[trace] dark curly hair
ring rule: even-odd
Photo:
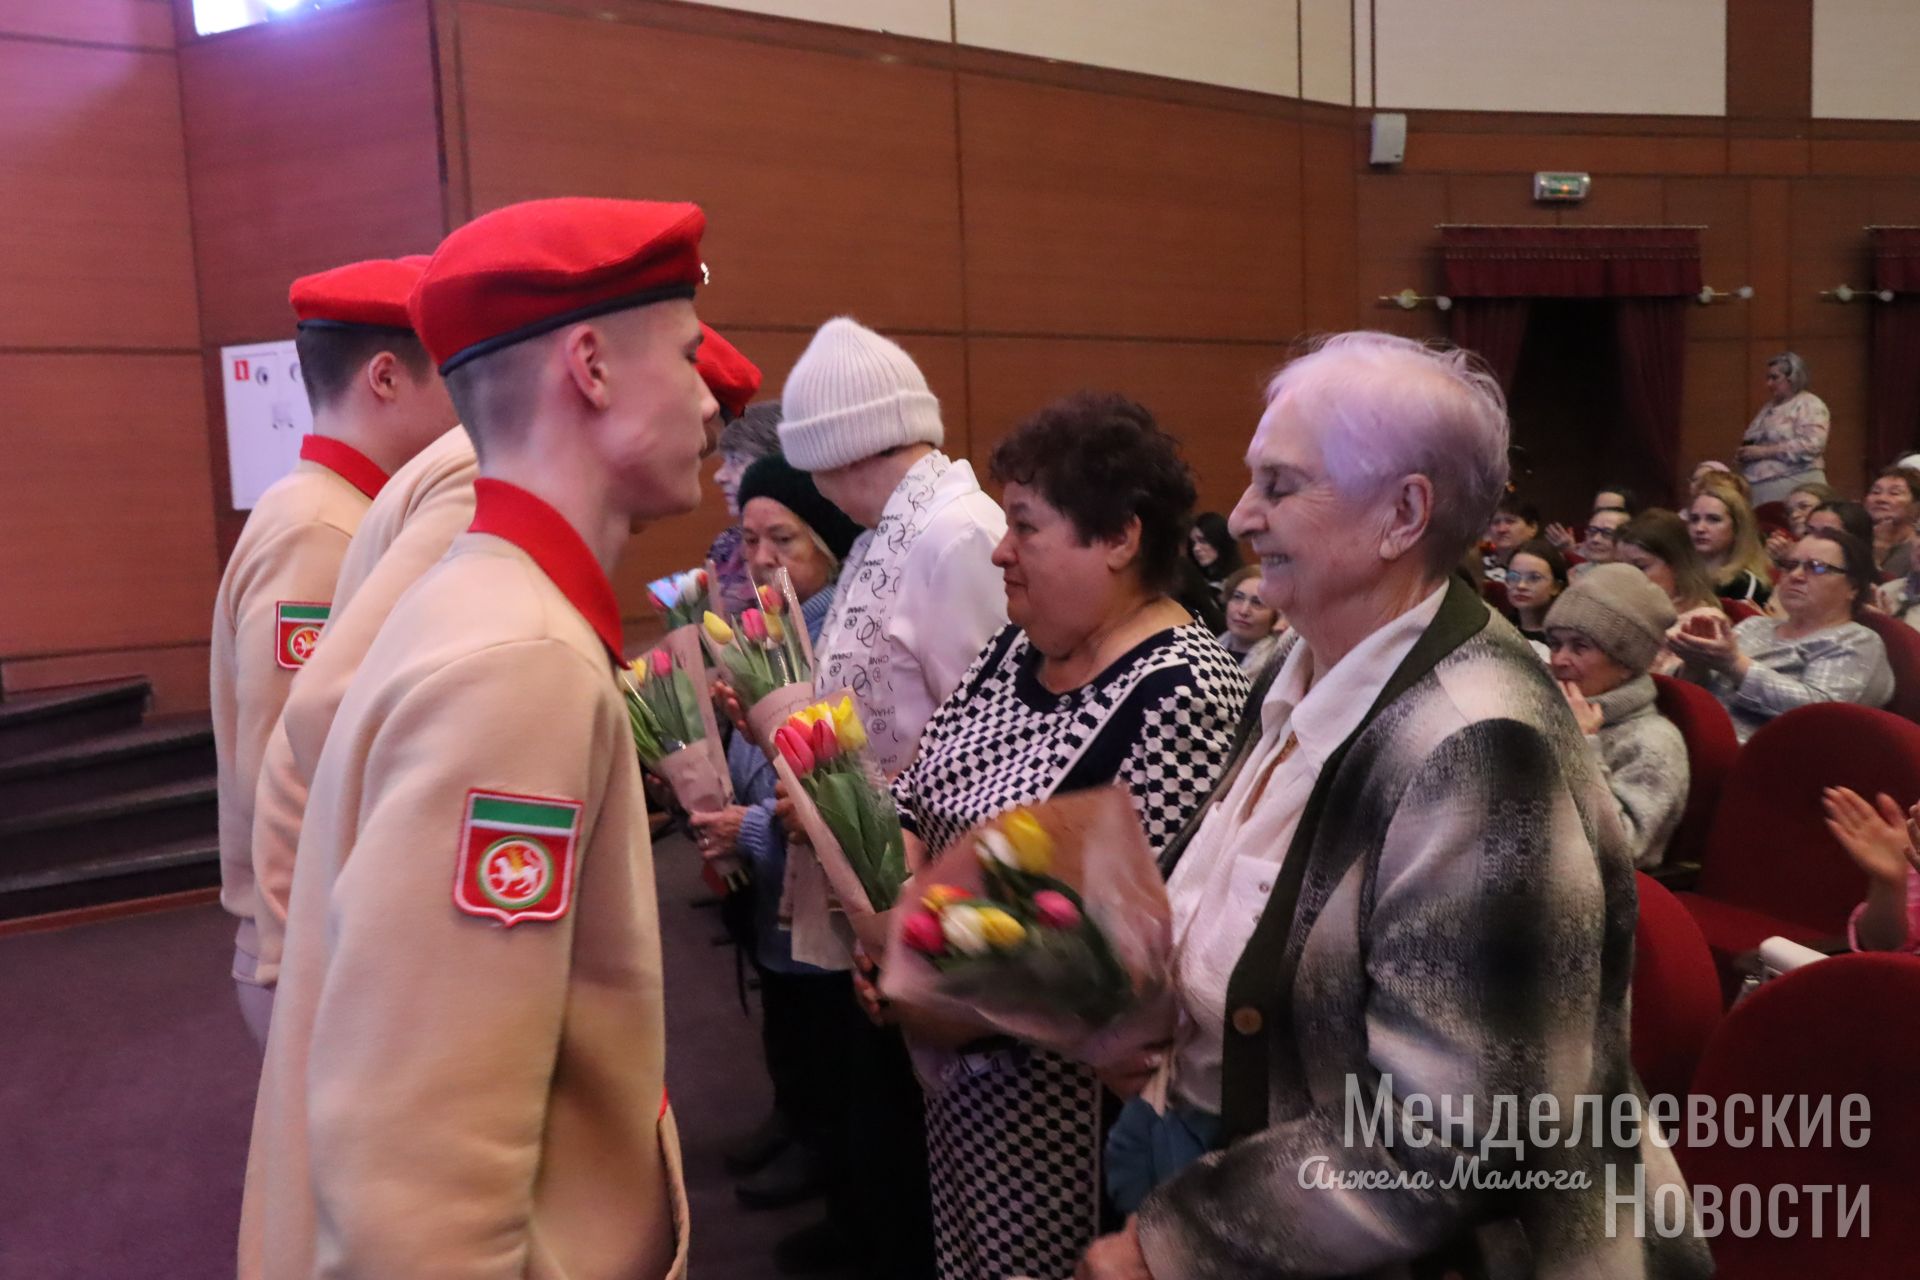
[[[1178,587],[1197,493],[1191,472],[1174,438],[1162,431],[1147,408],[1117,393],[1080,392],[1057,401],[1028,418],[996,447],[989,462],[990,475],[998,484],[1018,483],[1035,489],[1046,502],[1069,518],[1081,543],[1121,537],[1133,517],[1140,521],[1139,577],[1149,590],[1169,593]]]

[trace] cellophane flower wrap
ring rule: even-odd
[[[690,812],[712,812],[729,806],[734,798],[723,752],[718,750],[718,738],[699,645],[682,631],[632,662],[624,680],[629,719],[641,764],[671,785],[680,806]],[[745,866],[730,854],[712,860],[715,873],[730,887],[744,882]]]
[[[775,766],[792,799],[812,850],[856,936],[875,950],[884,944],[886,922],[879,917],[893,906],[908,876],[902,831],[895,803],[866,747],[868,738],[852,696],[843,694],[837,699],[811,704],[794,713],[774,731]]]
[[[668,631],[698,623],[708,610],[712,575],[707,568],[695,568],[662,578],[649,584],[649,591],[665,615]]]
[[[772,757],[774,732],[797,710],[813,701],[813,658],[805,621],[786,569],[777,569],[764,581],[755,581],[758,604],[727,621],[709,610],[701,620],[702,636],[717,667],[739,699],[758,744]]]
[[[1007,1034],[1098,1067],[1167,1037],[1173,1028],[1171,913],[1160,872],[1128,795],[1116,787],[1070,794],[1012,811],[962,836],[911,879],[891,916],[881,986],[888,998],[944,1020],[978,1025],[982,1032]]]

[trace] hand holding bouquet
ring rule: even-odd
[[[775,730],[776,767],[795,799],[796,816],[808,834],[808,843],[859,937],[876,947],[883,941],[885,924],[877,917],[893,905],[907,876],[903,835],[896,806],[873,764],[862,754],[867,738],[850,694],[833,704],[822,702],[802,708]]]
[[[1171,1030],[1171,913],[1157,867],[1128,796],[1118,788],[1102,788],[1018,809],[963,836],[917,875],[901,896],[918,907],[893,912],[881,990],[891,999],[935,1016],[1018,1037],[1098,1067],[1138,1047],[1165,1039]]]
[[[722,809],[733,802],[731,783],[718,742],[705,685],[705,672],[697,646],[689,648],[670,643],[634,660],[624,679],[629,719],[641,764],[668,782],[681,806],[690,812],[707,812]],[[744,878],[744,868],[736,858],[720,858],[714,870],[729,886]]]

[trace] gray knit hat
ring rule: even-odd
[[[789,375],[782,394],[784,415],[779,431],[783,454],[797,469],[810,472],[836,469],[906,444],[925,443],[938,447],[944,439],[938,404],[918,366],[900,346],[848,317],[829,320],[818,330]]]
[[[1582,633],[1609,656],[1638,675],[1645,674],[1661,650],[1668,629],[1675,623],[1677,615],[1668,595],[1637,568],[1624,564],[1599,564],[1588,569],[1558,596],[1545,617],[1545,630],[1566,629]]]

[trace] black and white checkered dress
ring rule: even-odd
[[[1056,696],[1037,679],[1041,656],[1015,626],[1000,631],[925,729],[917,758],[894,784],[904,821],[936,852],[970,828],[1017,805],[1115,781],[1130,791],[1155,852],[1181,829],[1224,769],[1250,686],[1235,660],[1197,623],[1151,636],[1084,687]],[[1100,1227],[1101,1089],[1091,1070],[1044,1051],[1017,1046],[964,1057],[967,1066],[927,1099],[927,1133],[939,1269],[942,1280],[1001,1280],[1015,1276],[1065,1280]]]

